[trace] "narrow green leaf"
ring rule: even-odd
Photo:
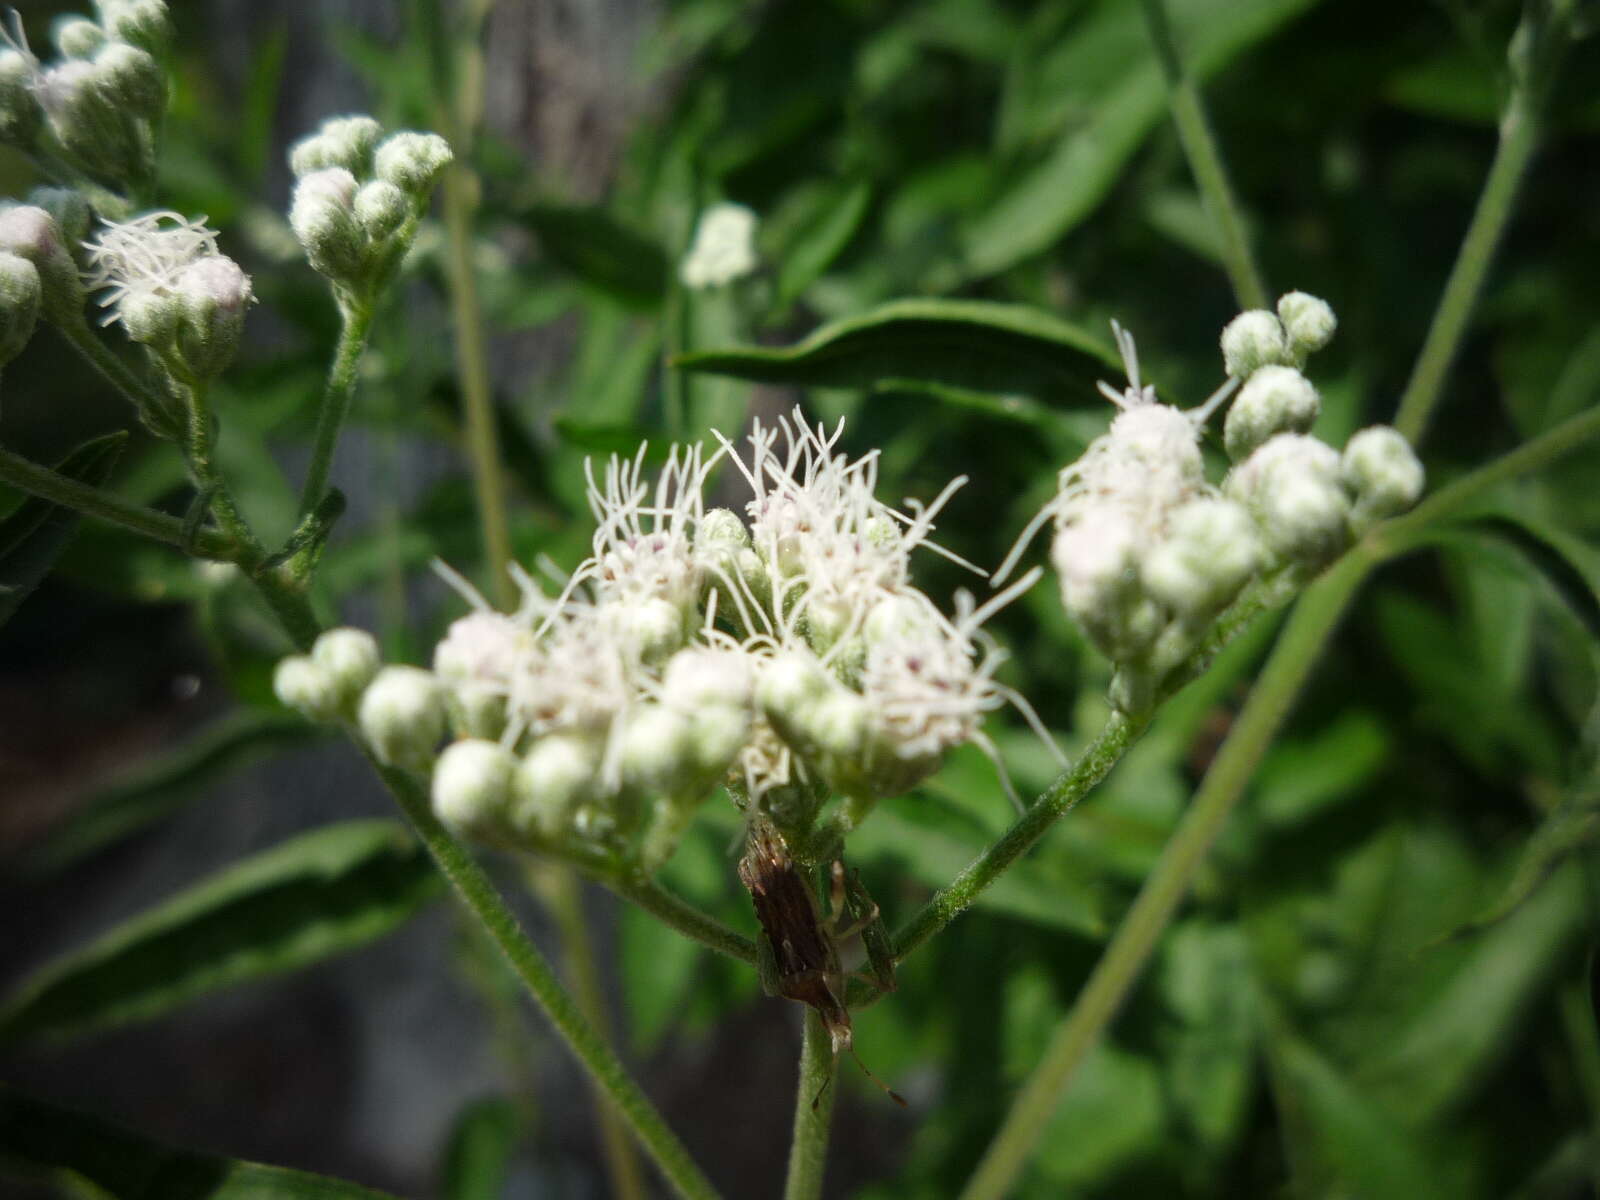
[[[442,1193],[444,1200],[496,1200],[504,1194],[506,1178],[517,1143],[519,1122],[516,1106],[503,1097],[488,1097],[469,1104],[457,1119],[446,1150],[443,1168]]]
[[[232,866],[114,928],[87,947],[69,953],[30,977],[0,1011],[0,1039],[35,1038],[62,1039],[107,1026],[153,1018],[209,991],[301,967],[374,940],[399,926],[439,891],[439,879],[426,855],[397,821],[365,820],[329,824]]]
[[[117,1200],[385,1200],[386,1194],[337,1179],[167,1147],[97,1118],[26,1096],[0,1085],[0,1162],[8,1172],[61,1181],[62,1174]]]
[[[777,289],[780,303],[786,303],[795,299],[828,268],[849,243],[859,228],[871,202],[871,186],[864,182],[857,182],[829,192],[809,220],[798,229],[785,245],[774,251],[773,259],[780,264]]]
[[[668,266],[666,253],[650,239],[628,228],[600,207],[542,203],[529,206],[524,215],[527,224],[535,231],[546,254],[578,278],[630,307],[644,309],[657,308],[666,295]]]
[[[68,542],[79,521],[77,513],[36,497],[28,497],[0,523],[0,625],[10,618],[20,604],[43,579]],[[84,484],[99,487],[108,478],[126,442],[128,433],[120,431],[93,438],[74,449],[55,466],[57,473]]]
[[[1005,395],[1017,394],[1072,401],[1092,398],[1096,379],[1119,368],[1108,346],[1079,327],[1031,307],[972,300],[907,299],[890,302],[868,313],[825,325],[800,343],[788,348],[745,347],[689,353],[674,360],[679,369],[727,375],[758,382],[815,387],[905,390],[908,386],[929,385]]]
[[[1600,596],[1579,567],[1551,540],[1520,519],[1504,513],[1496,513],[1477,517],[1465,523],[1467,528],[1504,542],[1518,551],[1525,561],[1544,576],[1593,638],[1600,643]]]
[[[31,849],[21,867],[29,877],[45,876],[155,823],[175,811],[205,785],[255,756],[318,736],[318,731],[301,718],[269,710],[241,709],[213,723],[174,749],[147,759],[122,776],[100,787],[78,804],[71,815],[41,843]]]

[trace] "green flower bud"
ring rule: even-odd
[[[116,106],[130,115],[148,121],[156,121],[164,114],[168,96],[168,81],[165,73],[155,58],[145,50],[123,42],[108,42],[92,59],[95,83],[105,96]]]
[[[432,763],[437,746],[445,735],[446,711],[442,690],[431,673],[412,666],[388,666],[381,669],[361,698],[358,713],[359,725],[375,755],[385,764],[424,770]]]
[[[1305,435],[1284,433],[1269,440],[1231,472],[1224,485],[1229,496],[1246,505],[1255,518],[1266,546],[1280,559],[1316,565],[1343,549],[1349,539],[1350,502],[1340,481],[1340,456],[1323,442]]]
[[[1345,447],[1341,462],[1341,477],[1355,498],[1351,519],[1353,528],[1359,533],[1378,520],[1403,512],[1414,504],[1421,494],[1425,480],[1424,470],[1407,440],[1398,431],[1386,426],[1374,426],[1354,434]]]
[[[1311,352],[1321,349],[1330,342],[1337,327],[1337,319],[1332,309],[1324,300],[1296,290],[1279,298],[1277,310],[1292,351],[1301,359]]]
[[[381,654],[375,638],[367,631],[346,627],[327,630],[318,637],[311,650],[311,660],[328,674],[339,694],[341,707],[353,710],[356,703],[382,667]]]
[[[1267,365],[1254,370],[1228,409],[1224,429],[1224,445],[1231,459],[1239,462],[1274,435],[1284,432],[1304,433],[1310,429],[1320,412],[1320,398],[1314,386],[1294,368],[1278,365]]]
[[[54,135],[67,152],[97,178],[119,188],[131,180],[147,180],[154,171],[154,144],[148,124],[136,119],[156,114],[148,107],[152,83],[146,66],[154,60],[130,61],[125,55],[109,53],[119,47],[139,55],[144,53],[121,43],[110,43],[92,60],[70,59],[49,68],[38,81],[37,95]]]
[[[441,821],[457,833],[479,840],[492,842],[502,840],[509,829],[513,789],[512,780],[518,764],[514,755],[496,742],[474,739],[453,742],[441,753],[433,771],[431,792],[434,811]]]
[[[349,283],[356,281],[363,273],[367,258],[365,238],[355,218],[353,207],[357,186],[354,176],[345,168],[335,167],[315,171],[302,177],[294,190],[289,218],[292,229],[301,243],[313,268],[336,282]]]
[[[41,285],[41,311],[46,319],[58,324],[69,324],[83,320],[84,290],[77,266],[64,242],[59,228],[51,215],[39,206],[16,206],[0,213],[0,250],[7,251],[31,262],[37,270]]]
[[[443,170],[453,159],[453,153],[445,139],[435,134],[405,131],[392,135],[377,148],[374,163],[374,172],[378,178],[388,181],[420,199],[426,196]]]
[[[1249,310],[1234,318],[1225,328],[1220,336],[1226,374],[1246,378],[1261,366],[1272,364],[1293,365],[1293,359],[1280,322],[1274,314],[1265,310]]]
[[[523,758],[514,778],[513,824],[527,833],[553,839],[567,832],[574,812],[594,799],[601,755],[600,748],[594,739],[577,734],[553,733],[540,738]]]
[[[712,780],[723,773],[749,738],[753,720],[752,702],[753,680],[748,657],[742,651],[695,648],[679,651],[669,662],[663,677],[661,693],[662,703],[689,720],[689,755],[697,769]]]
[[[685,614],[669,601],[659,598],[650,598],[638,602],[617,604],[611,615],[616,634],[639,660],[646,663],[658,663],[683,645],[686,634]]]
[[[174,352],[184,317],[184,307],[179,298],[165,291],[137,291],[124,296],[116,306],[117,321],[122,325],[130,340],[149,347],[161,355]]]
[[[33,88],[35,67],[22,53],[12,48],[0,48],[0,141],[27,149],[34,145],[45,117]]]
[[[71,249],[80,246],[88,237],[92,214],[90,206],[83,194],[75,189],[58,187],[40,187],[32,190],[24,203],[46,210],[55,221],[67,246]]]
[[[382,180],[375,180],[361,186],[356,194],[353,205],[355,218],[372,242],[381,242],[397,232],[413,213],[414,203],[410,196],[395,185]]]
[[[0,367],[10,362],[19,355],[30,339],[37,321],[42,287],[37,270],[32,263],[12,253],[0,251]]]
[[[298,179],[329,168],[342,168],[358,178],[364,178],[371,174],[374,150],[382,134],[382,127],[371,116],[353,115],[325,120],[317,132],[295,143],[290,152],[291,170]]]
[[[1148,593],[1192,625],[1207,621],[1231,601],[1261,566],[1264,554],[1252,517],[1239,503],[1222,498],[1202,498],[1187,502],[1170,515],[1168,537],[1147,554],[1141,566],[1141,579]]]
[[[250,279],[232,259],[221,254],[199,258],[182,270],[172,284],[173,294],[180,304],[183,317],[175,350],[186,368],[198,379],[211,379],[220,374],[231,362],[240,340],[246,311],[253,298]]]
[[[649,794],[681,795],[696,775],[690,753],[690,730],[688,718],[656,703],[643,703],[629,712],[621,733],[619,757],[624,784]]]
[[[52,29],[52,38],[62,56],[68,58],[90,58],[107,42],[105,31],[97,24],[85,18],[72,16],[61,16],[55,22]]]
[[[96,0],[96,8],[100,15],[101,24],[110,37],[135,46],[158,58],[165,58],[171,47],[173,34],[166,4],[161,0]]]
[[[285,658],[276,667],[273,680],[274,692],[281,702],[312,720],[320,722],[331,722],[337,720],[340,714],[339,688],[328,672],[308,657],[296,655]]]

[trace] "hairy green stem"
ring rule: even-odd
[[[933,896],[895,937],[896,956],[899,961],[969,908],[980,893],[1041,838],[1046,831],[1104,778],[1125,751],[1149,723],[1150,716],[1132,717],[1115,712],[1073,765],[1030,805],[1027,811],[994,843]]]
[[[474,914],[585,1069],[594,1085],[605,1093],[678,1194],[690,1198],[715,1197],[717,1193],[601,1035],[585,1017],[571,995],[562,986],[550,964],[527,937],[477,861],[448,832],[436,818],[422,785],[407,772],[373,763],[438,866],[454,888],[459,900]]]
[[[456,337],[458,376],[465,412],[467,440],[489,577],[488,598],[507,608],[515,601],[509,569],[512,555],[505,500],[505,484],[499,456],[482,317],[472,260],[471,205],[467,169],[459,159],[444,171],[442,186],[444,217],[448,235],[447,265],[452,316]]]
[[[605,1029],[612,1024],[581,900],[581,895],[574,872],[557,863],[536,864],[530,871],[531,882],[553,916],[560,933],[567,982],[584,1017],[597,1029]],[[646,1200],[645,1184],[620,1111],[599,1085],[591,1081],[612,1195],[621,1200]]]
[[[820,1200],[826,1165],[830,1124],[834,1098],[837,1058],[832,1049],[830,1035],[816,1012],[806,1008],[789,1162],[783,1200]]]
[[[1134,984],[1315,663],[1327,639],[1374,560],[1366,551],[1357,547],[1307,590],[1294,610],[1258,682],[1177,830],[1023,1089],[962,1194],[963,1200],[998,1200],[1012,1189],[1069,1081]]]
[[[103,489],[84,484],[0,447],[0,480],[24,492],[149,538],[178,547],[188,547],[211,561],[242,563],[248,560],[248,553],[233,538],[218,530],[200,529],[189,539],[182,520],[133,503]]]
[[[597,879],[621,897],[633,903],[685,936],[725,955],[753,965],[758,959],[754,943],[645,877],[632,873],[615,874],[600,875]]]
[[[1163,0],[1143,0],[1146,23],[1168,85],[1172,114],[1177,132],[1206,209],[1218,232],[1223,260],[1238,301],[1244,309],[1269,308],[1268,292],[1249,244],[1244,221],[1214,135],[1207,119],[1197,85],[1183,66]]]
[[[1484,186],[1396,415],[1395,427],[1414,444],[1420,440],[1436,406],[1499,243],[1512,214],[1526,171],[1540,141],[1543,100],[1548,93],[1567,37],[1571,0],[1534,1],[1512,40],[1512,85],[1500,120],[1498,145]]]
[[[167,407],[162,398],[153,394],[125,363],[96,337],[85,321],[80,321],[74,324],[59,324],[54,327],[68,343],[85,361],[142,414],[149,411],[159,412]]]
[[[360,363],[370,333],[373,317],[373,305],[365,300],[358,303],[343,299],[340,303],[341,329],[320,405],[311,458],[302,490],[298,516],[303,519],[316,508],[326,493],[334,454],[358,381]]]

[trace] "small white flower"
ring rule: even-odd
[[[1398,431],[1386,426],[1375,426],[1360,431],[1351,437],[1342,455],[1341,472],[1343,480],[1356,499],[1351,522],[1360,531],[1380,519],[1400,513],[1411,507],[1421,494],[1425,480],[1424,469],[1407,440]]]
[[[1331,307],[1325,301],[1303,292],[1295,291],[1280,297],[1277,307],[1278,316],[1282,323],[1290,346],[1300,357],[1324,347],[1330,342],[1337,327],[1337,319]]]
[[[516,757],[496,742],[466,738],[453,743],[443,751],[433,769],[431,792],[433,808],[440,820],[455,831],[482,840],[498,840],[508,827],[513,790],[513,776],[518,766]]]
[[[274,693],[282,703],[314,721],[329,722],[337,720],[340,708],[340,689],[328,671],[305,656],[295,655],[284,658],[276,666],[273,679]]]
[[[1322,562],[1343,548],[1348,540],[1349,499],[1340,480],[1340,455],[1315,437],[1284,432],[1267,441],[1231,472],[1223,485],[1229,496],[1243,503],[1255,517],[1266,545],[1280,559],[1311,564]]]
[[[425,770],[432,764],[436,747],[445,735],[446,711],[442,690],[432,674],[419,668],[408,666],[386,666],[378,673],[361,698],[358,714],[359,725],[376,757],[385,764]]]
[[[375,638],[364,630],[342,627],[326,631],[317,638],[311,650],[311,660],[327,673],[337,691],[341,709],[351,707],[374,678],[381,667],[381,655]]]
[[[754,272],[759,264],[754,245],[757,218],[750,209],[737,204],[721,203],[708,208],[700,217],[690,249],[681,266],[680,277],[687,287],[698,289],[722,286]]]
[[[204,216],[192,221],[178,213],[164,210],[146,214],[125,222],[106,222],[98,239],[85,245],[88,262],[84,280],[90,289],[103,291],[99,302],[109,310],[102,323],[108,324],[119,319],[124,304],[131,298],[147,296],[168,297],[177,295],[179,279],[192,264],[205,259],[222,257],[217,242],[217,234],[206,226]],[[244,299],[249,300],[248,277],[244,284]]]
[[[1223,330],[1220,341],[1226,373],[1232,377],[1246,378],[1265,365],[1294,365],[1294,356],[1279,318],[1269,310],[1247,310],[1234,318]]]
[[[1297,370],[1292,367],[1273,364],[1260,367],[1252,373],[1229,408],[1224,425],[1224,444],[1230,458],[1238,462],[1278,432],[1304,433],[1310,429],[1320,412],[1320,398],[1314,386]]]

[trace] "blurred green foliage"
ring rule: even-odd
[[[586,546],[580,458],[738,423],[752,403],[789,405],[802,385],[813,417],[850,416],[849,447],[881,447],[886,499],[929,495],[958,472],[972,482],[940,518],[940,542],[977,563],[992,565],[1110,413],[1093,389],[1110,316],[1132,329],[1163,397],[1198,401],[1221,376],[1215,336],[1236,307],[1165,107],[1165,90],[1134,0],[677,0],[638,48],[638,86],[650,96],[598,203],[491,124],[467,152],[479,178],[477,266],[501,362],[538,330],[571,347],[553,366],[497,374],[495,395],[519,556],[573,564]],[[1058,1111],[1020,1195],[1578,1196],[1597,1184],[1600,1077],[1593,954],[1600,910],[1594,579],[1600,578],[1600,462],[1591,451],[1500,491],[1444,544],[1384,571],[1354,610],[1139,990]],[[1364,0],[1173,0],[1178,41],[1204,92],[1269,281],[1329,299],[1340,333],[1319,364],[1328,440],[1391,416],[1490,158],[1515,4],[1489,0],[1400,6]],[[859,1018],[858,1045],[874,1070],[913,1097],[916,1121],[898,1129],[900,1172],[859,1192],[862,1197],[948,1197],[966,1175],[1179,817],[1271,636],[1268,620],[1170,705],[1109,780],[947,935],[903,966],[899,992]],[[282,466],[308,437],[335,314],[272,207],[277,99],[289,80],[284,30],[268,21],[244,76],[224,80],[208,56],[204,6],[183,6],[181,71],[162,168],[164,203],[209,215],[250,268],[273,328],[225,381],[222,462],[249,516],[280,539],[292,523],[295,491]],[[1575,44],[1553,102],[1548,135],[1424,455],[1434,485],[1597,402],[1600,378],[1599,48]],[[318,583],[329,612],[352,595],[376,598],[391,651],[427,647],[458,608],[408,586],[434,554],[470,570],[479,552],[468,483],[454,471],[413,496],[396,486],[403,454],[460,437],[437,236],[424,235],[404,298],[385,312],[352,420],[375,448],[369,478],[344,482],[377,506],[334,537]],[[1005,827],[1010,809],[982,757],[960,753],[918,794],[884,805],[850,847],[892,925]],[[273,709],[265,671],[283,646],[236,584],[203,580],[180,555],[87,526],[59,561],[66,578],[135,603],[188,603],[244,707]],[[626,911],[618,938],[630,1053],[642,1057],[672,1038],[704,1038],[757,995],[753,974]],[[412,3],[397,43],[330,26],[325,33],[364,77],[379,119],[427,128],[439,115],[440,55],[457,87],[481,78],[480,13]],[[1097,726],[1107,674],[1043,585],[997,622],[1015,658],[1007,674],[1072,751]],[[7,373],[5,442],[41,458],[127,420],[40,346]],[[677,286],[674,269],[700,207],[726,197],[759,212],[767,268],[728,311]],[[664,873],[667,885],[737,928],[754,928],[727,849],[738,819],[725,805],[707,814]],[[491,1196],[511,1115],[492,1106],[465,1117],[448,1172],[452,1195]],[[115,476],[123,495],[184,511],[182,466],[170,449],[136,435]],[[1019,313],[1024,333],[980,331],[976,366],[950,331],[897,319]],[[1049,758],[1021,732],[996,737],[1024,795],[1049,781]],[[670,368],[665,355],[718,351],[711,364],[768,387]],[[930,594],[948,594],[964,577],[930,558]],[[752,348],[820,344],[815,356]]]

